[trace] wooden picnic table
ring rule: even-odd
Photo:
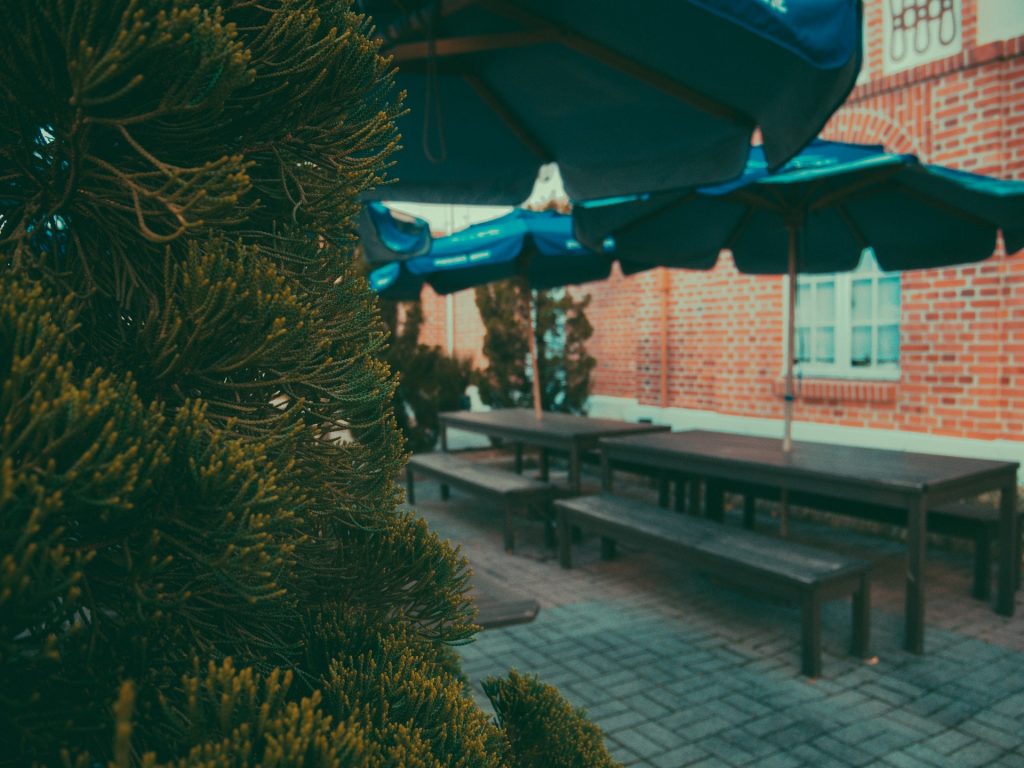
[[[613,464],[621,462],[666,470],[703,479],[708,483],[743,483],[840,499],[856,499],[868,504],[905,510],[907,515],[907,551],[905,613],[905,647],[916,654],[924,653],[925,582],[924,573],[927,514],[929,508],[989,491],[1000,491],[997,613],[1013,616],[1020,564],[1018,519],[1016,509],[1018,463],[794,441],[791,453],[782,452],[782,440],[697,430],[602,439],[599,444],[602,457],[602,485],[611,491]]]
[[[581,465],[584,452],[596,448],[599,439],[604,437],[669,431],[667,426],[639,423],[545,411],[539,421],[532,410],[516,408],[485,411],[469,411],[443,412],[439,415],[441,430],[442,450],[448,451],[447,428],[456,428],[522,444],[566,452],[569,457],[569,485],[571,493],[579,495],[581,487]],[[546,475],[546,462],[542,460],[542,475]]]

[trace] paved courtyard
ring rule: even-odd
[[[877,658],[868,663],[846,655],[851,633],[849,601],[830,602],[823,613],[823,676],[812,681],[799,675],[799,609],[794,606],[762,599],[665,558],[624,547],[615,561],[600,561],[598,539],[587,537],[574,547],[574,570],[561,570],[554,552],[544,548],[541,523],[524,520],[517,525],[517,552],[507,555],[501,548],[501,522],[491,508],[455,491],[448,502],[440,502],[437,482],[419,481],[416,508],[440,534],[459,544],[474,567],[537,599],[543,608],[531,624],[486,631],[459,652],[478,699],[489,709],[478,681],[511,668],[534,673],[558,688],[602,727],[612,754],[624,764],[642,766],[891,766],[905,768],[947,766],[1024,766],[1024,605],[1012,620],[996,615],[989,605],[970,598],[971,558],[968,552],[929,548],[926,656],[917,657],[902,650],[904,548],[899,541],[819,522],[796,521],[791,527],[795,539],[872,560],[872,649]],[[758,528],[769,533],[775,524],[767,510],[758,515]],[[633,493],[653,492],[640,482]]]

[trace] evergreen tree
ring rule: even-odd
[[[589,294],[578,301],[567,291],[531,291],[522,280],[508,280],[476,287],[476,301],[485,329],[483,351],[488,360],[488,367],[477,374],[476,381],[483,402],[494,407],[529,407],[533,406],[532,373],[529,369],[529,335],[532,326],[536,338],[543,410],[583,414],[590,391],[590,375],[597,361],[586,352],[585,342],[594,333],[585,313],[590,300]],[[531,325],[531,301],[534,320]]]
[[[390,406],[396,382],[382,360],[388,333],[352,253],[358,194],[377,184],[398,141],[393,121],[399,109],[388,62],[378,55],[370,22],[339,1],[13,0],[0,27],[0,764],[464,766],[513,765],[524,748],[509,738],[521,707],[548,706],[553,694],[538,685],[517,687],[497,702],[504,728],[496,727],[466,696],[451,647],[474,632],[464,559],[398,506],[405,447]],[[572,727],[551,734],[563,750],[603,765],[604,750],[565,742]]]

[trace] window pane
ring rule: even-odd
[[[900,276],[888,276],[880,279],[878,296],[879,306],[878,321],[886,323],[897,323],[900,318]]]
[[[815,340],[814,361],[821,363],[830,363],[834,362],[834,327],[820,327],[816,329]]]
[[[811,286],[807,283],[802,281],[798,283],[797,294],[796,321],[797,327],[810,325],[812,312],[810,307],[811,295]]]
[[[865,366],[871,364],[871,326],[857,326],[852,329],[851,344],[851,364],[854,366]]]
[[[797,329],[795,344],[795,362],[808,362],[810,359],[810,333],[809,329],[804,328],[802,329]]]
[[[867,323],[871,323],[873,319],[872,296],[872,280],[868,279],[860,279],[852,282],[851,297],[851,310],[853,322],[858,324]]]
[[[830,325],[834,322],[835,314],[835,286],[834,281],[821,281],[816,287],[815,304],[815,313],[814,322],[817,324]]]
[[[899,325],[885,325],[878,328],[878,363],[894,363],[899,361]]]

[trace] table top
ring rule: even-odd
[[[921,491],[973,481],[988,476],[1015,473],[1020,465],[1015,462],[995,461],[811,442],[794,442],[791,453],[784,453],[780,439],[695,430],[680,432],[660,433],[609,438],[600,440],[602,450],[607,448],[610,456],[628,455],[633,461],[647,455],[771,469],[781,476],[804,476],[824,480],[832,479],[846,483],[872,484]]]
[[[670,427],[645,423],[635,423],[617,420],[554,412],[543,412],[539,421],[532,410],[521,408],[507,408],[488,411],[466,411],[444,412],[439,415],[442,425],[486,433],[491,432],[515,433],[527,437],[531,435],[562,438],[566,440],[596,438],[607,436],[661,432],[667,432]]]

